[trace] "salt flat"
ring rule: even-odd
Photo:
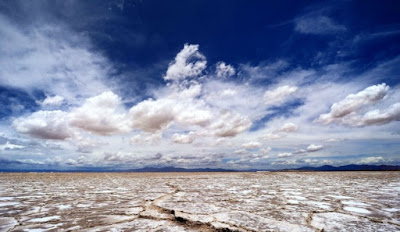
[[[323,231],[379,231],[400,231],[400,172],[265,172],[261,173],[0,173],[0,231]]]

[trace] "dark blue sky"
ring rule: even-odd
[[[143,165],[165,165],[190,166],[197,162],[203,166],[256,167],[274,167],[285,160],[286,165],[339,163],[328,160],[346,152],[362,160],[347,160],[343,157],[342,162],[398,163],[399,143],[395,142],[399,135],[399,118],[400,48],[400,1],[132,1],[128,0],[88,1],[13,1],[2,0],[0,6],[0,134],[3,142],[0,146],[0,160],[5,160],[0,166],[10,163],[48,167],[104,166]],[[384,152],[376,142],[368,148],[362,147],[365,142],[378,140],[387,145]],[[142,159],[155,154],[162,154],[158,161]],[[200,160],[189,162],[191,153],[199,154]],[[333,145],[327,140],[340,141],[340,145]],[[111,118],[101,118],[103,114]]]
[[[313,67],[322,65],[314,59],[318,53],[324,53],[323,64],[336,62],[355,61],[366,68],[384,59],[391,59],[399,54],[400,3],[395,1],[250,1],[124,1],[2,1],[1,12],[22,25],[47,24],[65,24],[76,32],[88,35],[95,49],[101,50],[113,62],[124,71],[153,66],[157,63],[162,63],[174,56],[184,43],[199,44],[210,62],[216,62],[222,60],[235,64],[244,63],[258,64],[262,62],[280,59],[289,60],[292,66]],[[303,17],[329,17],[334,24],[342,25],[345,29],[328,33],[298,33],[293,31],[297,21]],[[353,43],[358,35],[361,41]],[[347,54],[338,54],[342,49]]]

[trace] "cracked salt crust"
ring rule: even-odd
[[[207,231],[317,231],[321,230],[328,231],[400,231],[400,210],[396,206],[400,205],[400,172],[283,173],[263,173],[131,173],[0,173],[0,231]]]

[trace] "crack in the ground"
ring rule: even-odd
[[[17,216],[12,217],[17,221],[18,225],[17,223],[14,227],[13,225],[13,228],[8,229],[7,232],[12,231],[18,227],[18,226],[22,225],[22,224],[19,217]]]
[[[197,220],[191,220],[183,215],[191,215],[191,214],[178,211],[174,210],[167,209],[160,206],[161,203],[168,199],[173,197],[173,195],[181,191],[178,186],[167,183],[166,185],[174,189],[173,191],[165,194],[151,201],[146,202],[143,207],[143,211],[139,212],[139,218],[143,218],[155,220],[167,220],[194,230],[202,231],[207,232],[249,232],[254,231],[248,229],[239,227],[236,225],[232,225],[228,223],[216,221],[214,217],[212,221],[208,222],[205,222]],[[226,227],[217,227],[212,223],[219,223],[219,225],[226,225]]]
[[[324,228],[319,228],[315,227],[311,224],[313,219],[314,213],[323,213],[321,212],[316,211],[312,211],[310,212],[309,212],[307,216],[306,221],[308,227],[313,229],[317,232],[324,232]]]

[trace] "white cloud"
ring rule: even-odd
[[[261,147],[262,145],[261,143],[253,141],[250,142],[242,144],[242,148],[243,147],[247,149],[256,149]]]
[[[245,84],[235,83],[234,81],[230,81],[217,79],[208,79],[203,85],[203,89],[201,97],[204,102],[208,105],[213,108],[222,110],[223,109],[238,113],[246,116],[252,121],[261,119],[266,113],[266,107],[263,102],[263,93],[266,91],[258,86],[254,86]]]
[[[69,102],[76,102],[82,97],[84,98],[98,94],[108,89],[113,85],[109,79],[106,86],[105,81],[111,69],[111,65],[106,58],[90,49],[89,41],[86,37],[76,34],[61,24],[54,25],[44,24],[36,24],[29,28],[24,28],[11,22],[6,18],[0,15],[0,63],[0,85],[22,89],[30,93],[37,90],[40,90],[51,95],[58,95],[62,96]]]
[[[64,102],[64,98],[62,96],[56,95],[54,96],[47,96],[40,104],[43,106],[59,106]]]
[[[370,164],[381,163],[385,161],[383,157],[379,156],[375,156],[377,157],[368,157],[364,158],[357,163],[361,164]]]
[[[4,144],[0,145],[0,150],[4,150],[2,151],[6,150],[21,149],[25,147],[25,146],[13,144],[8,141],[7,140],[6,144]]]
[[[279,131],[284,132],[290,133],[291,132],[296,132],[298,130],[298,126],[296,124],[292,123],[285,123],[280,129]]]
[[[261,154],[265,154],[269,153],[272,149],[271,147],[265,147],[267,148],[263,148],[259,150],[260,155]]]
[[[205,57],[198,51],[199,45],[191,45],[185,44],[183,49],[177,54],[174,61],[169,66],[165,76],[164,75],[164,80],[181,80],[186,78],[195,77],[201,74],[206,67],[207,62]]]
[[[261,137],[261,139],[270,140],[277,140],[281,139],[285,137],[285,134],[280,134],[269,132],[268,133],[261,135],[260,139]]]
[[[370,111],[369,111],[360,118],[355,122],[351,125],[363,126],[376,125],[381,125],[389,123],[393,121],[400,121],[400,103],[397,103],[392,105],[387,109],[382,112],[378,109]]]
[[[252,122],[246,117],[239,114],[226,111],[227,112],[222,112],[218,117],[214,123],[213,122],[209,128],[210,129],[211,129],[216,136],[221,137],[233,137],[240,133],[249,129],[252,124]]]
[[[70,124],[76,127],[89,132],[101,135],[107,135],[123,133],[128,132],[131,130],[128,123],[127,118],[122,105],[120,97],[110,91],[108,91],[96,96],[87,99],[84,104],[80,107],[72,110],[69,115],[70,119]]]
[[[264,103],[268,105],[272,105],[281,104],[285,102],[291,94],[293,94],[298,88],[295,86],[284,85],[272,90],[267,90],[264,94]]]
[[[307,147],[307,152],[315,152],[323,149],[325,147],[322,145],[318,145],[312,144]]]
[[[236,72],[233,66],[225,64],[225,62],[218,62],[216,66],[216,73],[218,77],[228,77],[234,75],[235,75]]]
[[[316,34],[314,35],[323,34],[331,34],[338,33],[346,31],[346,27],[342,25],[336,24],[333,20],[328,17],[319,15],[308,15],[302,17],[295,20],[295,30],[298,32],[306,34]]]
[[[63,140],[69,138],[76,137],[78,128],[84,131],[100,135],[108,135],[124,133],[131,131],[127,118],[126,113],[122,105],[121,100],[117,95],[109,91],[87,99],[81,107],[73,108],[70,112],[57,110],[51,111],[37,111],[26,117],[19,117],[13,121],[13,125],[17,131],[37,138],[46,139]]]
[[[235,150],[234,153],[237,154],[245,154],[248,152],[244,149],[238,149],[240,150]]]
[[[63,140],[74,136],[75,132],[72,130],[68,124],[68,113],[58,110],[53,111],[39,111],[34,113],[27,117],[22,117],[18,118],[13,121],[13,125],[19,133],[27,134],[34,137],[44,139]]]
[[[393,105],[391,109],[386,112],[382,113],[378,110],[371,111],[362,116],[359,115],[360,110],[365,106],[372,105],[382,100],[387,94],[389,90],[389,86],[384,83],[380,84],[371,86],[355,94],[351,94],[341,101],[333,104],[329,113],[320,115],[316,121],[325,124],[329,124],[334,122],[340,124],[354,126],[360,126],[378,124],[382,124],[387,123],[396,119],[398,113],[397,106]],[[362,120],[360,123],[360,119]]]
[[[276,156],[279,158],[284,158],[293,156],[293,154],[291,153],[280,153]]]
[[[204,127],[208,125],[213,116],[212,113],[202,100],[197,98],[199,96],[201,89],[201,85],[195,82],[188,86],[171,85],[167,86],[167,93],[155,100],[153,99],[149,99],[141,102],[131,108],[129,112],[129,116],[132,123],[132,127],[138,129],[148,132],[153,132],[162,131],[168,128],[173,123],[185,126],[195,126]]]
[[[162,133],[160,132],[156,133],[146,133],[138,134],[134,136],[130,139],[130,142],[136,144],[150,144],[155,145],[160,143],[162,139]]]
[[[327,112],[334,102],[340,103],[351,93],[357,93],[365,83],[354,81],[347,83],[334,83],[329,73],[317,80],[319,74],[316,70],[289,69],[290,65],[278,69],[281,74],[267,73],[278,78],[270,79],[273,84],[267,86],[255,84],[257,80],[243,76],[243,70],[237,70],[241,75],[239,79],[219,78],[209,78],[217,74],[202,72],[191,77],[206,75],[199,78],[186,79],[178,77],[164,86],[150,91],[151,98],[135,104],[129,110],[122,102],[132,99],[122,99],[114,93],[110,91],[83,97],[77,102],[70,104],[67,98],[62,106],[65,112],[54,111],[40,111],[58,115],[49,116],[36,112],[31,115],[18,118],[14,121],[14,126],[17,131],[39,138],[64,140],[68,138],[68,142],[33,140],[38,143],[53,143],[61,148],[57,151],[66,159],[59,164],[65,164],[68,157],[80,164],[77,158],[82,153],[88,153],[87,163],[100,165],[121,163],[139,165],[197,165],[218,165],[222,167],[227,164],[221,161],[223,157],[239,167],[270,168],[274,160],[287,161],[285,165],[304,165],[301,160],[293,160],[294,156],[323,149],[321,142],[331,138],[348,138],[335,148],[335,152],[358,154],[362,149],[358,139],[380,138],[394,140],[400,136],[395,133],[398,127],[395,123],[379,127],[357,128],[334,126],[325,126],[318,123],[312,123],[312,120]],[[367,124],[381,125],[389,121],[397,120],[399,113],[398,95],[390,95],[396,91],[390,90],[386,98],[356,107],[353,113],[345,115],[346,120]],[[281,106],[295,97],[302,100],[300,106],[285,105],[283,110],[289,113],[281,114]],[[312,153],[313,159],[320,160],[324,156],[332,155],[332,150]],[[147,155],[162,153],[162,159],[146,160]],[[299,147],[299,144],[312,144],[296,151],[289,149]],[[195,56],[188,58],[187,63],[201,59]],[[371,152],[379,152],[376,145],[370,145],[375,147]],[[243,147],[256,150],[235,150]],[[108,154],[104,159],[98,158],[103,154]],[[271,149],[280,154],[270,154]],[[253,121],[256,126],[250,130]],[[394,156],[390,153],[382,157]],[[48,92],[50,97],[56,93]],[[352,104],[343,104],[344,108]],[[106,137],[97,135],[114,135]],[[45,154],[41,151],[34,154]],[[133,134],[126,135],[125,131]],[[22,149],[21,153],[29,149]],[[309,81],[316,80],[314,84]],[[267,160],[270,155],[272,160]]]
[[[65,164],[68,165],[76,165],[77,163],[77,161],[73,159],[70,158],[66,160]]]
[[[172,139],[174,143],[185,144],[190,144],[194,141],[196,137],[195,138],[195,133],[191,131],[187,134],[179,134],[175,133],[172,137]]]
[[[155,132],[167,128],[172,121],[173,121],[175,117],[174,102],[169,99],[163,99],[157,100],[149,99],[144,101],[143,101],[131,108],[129,112],[132,122],[132,127],[140,129],[147,132]]]

